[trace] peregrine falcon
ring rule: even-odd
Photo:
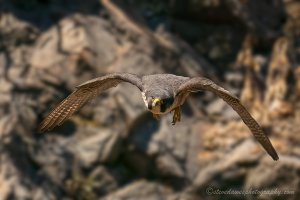
[[[248,127],[254,136],[267,152],[274,160],[280,159],[270,141],[254,118],[249,113],[245,107],[241,103],[239,99],[231,94],[226,90],[219,86],[209,79],[202,77],[196,77],[192,78],[174,75],[172,74],[162,74],[148,75],[141,77],[134,74],[124,73],[115,73],[90,80],[76,87],[76,90],[72,93],[53,109],[50,113],[41,123],[39,129],[42,133],[62,124],[65,121],[75,112],[91,99],[95,97],[105,90],[116,86],[122,82],[126,82],[136,86],[141,92],[143,100],[148,110],[153,113],[154,118],[158,118],[162,115],[174,111],[172,124],[174,125],[181,120],[181,107],[190,93],[207,90],[212,92],[229,104],[239,115],[244,122]]]

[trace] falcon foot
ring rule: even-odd
[[[174,113],[173,118],[172,125],[175,125],[177,123],[175,122],[180,122],[181,118],[181,109],[182,108],[178,107],[174,109]]]

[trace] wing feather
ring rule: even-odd
[[[197,78],[192,78],[181,85],[176,92],[176,96],[181,96],[184,94],[191,92],[196,92],[200,90],[206,90],[210,91],[214,93],[221,98],[231,106],[239,115],[243,121],[248,127],[254,136],[263,147],[274,160],[278,160],[279,158],[276,151],[271,143],[269,139],[264,133],[262,129],[255,119],[253,118],[247,110],[241,103],[239,99],[223,88],[219,86],[209,79],[200,77],[195,77]]]
[[[56,126],[58,126],[65,122],[67,119],[77,111],[90,100],[94,98],[98,95],[105,90],[116,86],[122,82],[127,82],[132,84],[136,86],[142,91],[142,84],[141,79],[137,76],[133,74],[121,73],[116,73],[90,80],[76,87],[76,90],[55,107],[41,123],[38,129],[42,132],[53,129]]]

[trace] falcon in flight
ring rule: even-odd
[[[274,160],[280,159],[270,141],[254,118],[249,113],[245,107],[241,103],[239,99],[231,94],[226,90],[207,78],[199,77],[190,78],[171,74],[157,74],[140,77],[136,75],[127,73],[115,73],[90,80],[76,87],[76,90],[72,93],[52,110],[48,116],[41,122],[39,129],[42,133],[62,124],[65,121],[75,112],[91,99],[95,97],[105,90],[116,86],[122,82],[130,83],[138,88],[141,92],[145,104],[148,110],[153,113],[153,116],[158,119],[160,116],[168,113],[174,111],[172,124],[174,125],[181,119],[181,107],[190,93],[206,90],[211,91],[221,98],[235,110],[250,130],[254,136],[267,152]]]

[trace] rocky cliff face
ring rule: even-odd
[[[101,4],[95,0],[83,1],[8,1],[2,0],[0,7],[0,199],[103,199],[107,200],[126,199],[181,199],[220,199],[224,198],[241,199],[271,199],[279,197],[273,194],[255,193],[250,195],[218,193],[216,191],[236,190],[241,191],[268,190],[289,191],[291,193],[279,196],[285,199],[297,199],[300,189],[300,173],[299,84],[299,31],[298,3],[291,1],[271,1],[273,10],[262,6],[265,20],[261,19],[254,5],[243,1],[198,1],[200,10],[194,9],[192,15],[182,17],[178,9],[181,1],[162,2],[153,0],[152,4],[133,1],[124,2],[103,0]],[[191,97],[183,108],[183,120],[175,126],[171,126],[171,115],[166,115],[158,122],[146,111],[139,91],[126,83],[104,93],[85,106],[73,117],[60,127],[46,134],[38,134],[37,127],[43,117],[78,85],[86,80],[112,72],[127,72],[139,74],[172,73],[187,76],[206,76],[218,82],[241,98],[244,103],[263,127],[279,152],[280,160],[276,162],[272,161],[253,138],[247,128],[227,105],[210,93],[198,94]],[[165,9],[172,9],[172,18],[162,20],[163,25],[154,30],[147,27],[165,14]],[[219,16],[215,17],[208,13],[225,7],[228,20]],[[198,16],[196,21],[189,21],[191,16]],[[195,24],[200,28],[192,29]],[[261,1],[255,1],[259,6]]]

